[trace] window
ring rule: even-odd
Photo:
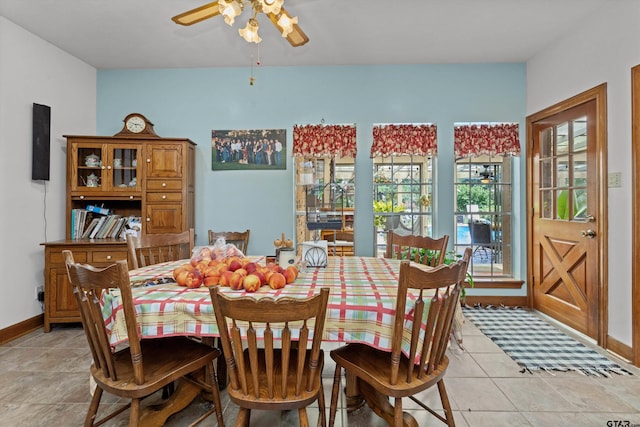
[[[373,203],[376,253],[377,256],[384,256],[386,245],[386,235],[388,230],[395,230],[400,233],[432,236],[433,230],[432,209],[431,205],[433,190],[433,158],[429,156],[420,156],[416,155],[408,156],[397,155],[386,157],[374,157]]]
[[[511,242],[512,191],[511,180],[511,157],[481,155],[457,159],[455,165],[455,233],[454,246],[457,253],[462,254],[466,247],[471,246],[473,251],[472,261],[469,270],[474,277],[481,276],[499,277],[512,275]]]

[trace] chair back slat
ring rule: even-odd
[[[426,236],[412,235],[402,235],[390,230],[387,233],[387,244],[385,257],[398,259],[409,260],[434,267],[443,264],[445,259],[449,236],[445,235],[437,239]]]
[[[249,228],[243,232],[229,231],[225,232],[221,231],[219,232],[212,230],[208,230],[209,245],[214,245],[218,238],[224,238],[226,243],[234,244],[242,253],[246,255],[247,251],[250,233]]]
[[[181,233],[149,234],[142,236],[137,236],[127,235],[127,243],[129,260],[132,269],[135,269],[163,262],[174,261],[191,257],[195,242],[194,230],[190,229]]]
[[[451,265],[442,265],[431,269],[420,266],[406,260],[401,262],[394,326],[389,383],[395,385],[399,381],[398,372],[403,371],[403,381],[410,382],[415,378],[421,378],[432,373],[443,363],[451,331],[455,311],[459,302],[460,290],[464,283],[471,254],[471,248],[467,248],[462,258]],[[411,330],[405,331],[406,312],[412,312],[414,321]],[[402,343],[405,336],[410,337],[409,353],[408,357],[402,354]],[[433,297],[425,297],[426,289],[435,292]],[[417,348],[421,348],[420,357],[416,362]],[[410,291],[415,295],[415,299],[407,297]],[[424,328],[420,327],[421,323],[426,324]],[[399,365],[405,363],[404,367]]]
[[[233,398],[242,393],[242,399],[251,399],[255,402],[272,403],[297,402],[304,393],[308,393],[320,386],[320,376],[318,370],[322,368],[321,354],[321,343],[329,290],[324,287],[318,295],[306,299],[286,298],[274,299],[267,297],[257,299],[252,297],[229,297],[220,293],[218,287],[211,287],[210,291],[222,346],[230,377],[230,394]]]
[[[75,263],[71,251],[65,250],[63,252],[70,281],[74,289],[74,294],[80,310],[84,329],[93,358],[95,366],[101,369],[106,377],[114,380],[118,379],[109,338],[102,312],[105,298],[113,295],[114,289],[118,292],[122,300],[125,319],[135,319],[135,311],[133,305],[127,261],[122,259],[111,265],[101,269]],[[134,322],[127,321],[127,333],[136,383],[141,385],[144,381],[144,371],[142,365],[142,354],[137,329]]]

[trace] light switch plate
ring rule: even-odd
[[[621,172],[611,172],[609,173],[608,174],[608,186],[609,188],[616,187],[621,187]]]

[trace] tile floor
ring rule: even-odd
[[[577,373],[520,373],[519,367],[488,338],[467,320],[464,329],[464,351],[453,349],[449,350],[450,366],[445,378],[457,427],[502,426],[569,426],[574,427],[640,426],[640,370],[620,362],[636,375],[607,378],[587,377]],[[81,426],[90,400],[88,392],[88,365],[90,357],[81,327],[77,325],[56,325],[49,334],[39,330],[0,346],[0,426],[55,427]],[[381,427],[386,424],[365,407],[349,414],[343,410],[338,413],[336,426]],[[297,412],[284,413],[256,412],[252,414],[252,426],[298,426]],[[206,402],[197,399],[188,408],[168,420],[167,426],[186,426],[207,408]],[[407,399],[405,409],[413,414],[420,426],[444,425]],[[223,391],[222,398],[226,426],[233,426],[237,410]],[[324,373],[327,406],[330,398],[333,365],[328,361]],[[422,398],[441,410],[437,393],[429,391]],[[105,426],[127,426],[126,412]],[[313,407],[308,410],[311,426],[317,422],[317,411]],[[199,425],[212,426],[216,424],[215,417],[210,417]],[[104,405],[119,404],[112,396]]]

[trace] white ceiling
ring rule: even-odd
[[[226,25],[221,17],[217,16],[189,27],[180,26],[171,21],[172,16],[207,3],[207,0],[0,0],[0,15],[98,69],[245,66],[258,59],[266,66],[448,63],[499,62],[523,62],[581,24],[586,16],[594,12],[609,0],[285,0],[285,6],[292,16],[298,16],[300,26],[310,39],[305,46],[292,48],[264,15],[258,17],[262,42],[259,46],[245,42],[237,32],[250,16],[247,10],[237,19],[233,28]]]

